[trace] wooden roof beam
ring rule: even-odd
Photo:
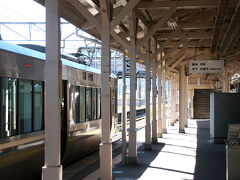
[[[160,47],[154,52],[150,58],[152,60],[160,53],[162,52],[165,47],[166,46],[172,41],[173,37],[175,37],[178,33],[179,35],[179,32],[181,31],[177,30],[173,32],[172,32],[168,38],[164,43],[162,43]]]
[[[166,69],[167,68],[173,63],[177,60],[182,56],[185,54],[181,51],[179,52],[178,53],[178,54],[171,58],[171,60],[166,61],[165,65],[161,68],[163,69]]]
[[[132,0],[130,1],[129,1],[120,13],[111,21],[110,28],[112,30],[114,29],[116,25],[118,25],[123,18],[131,11],[132,11],[133,8],[137,5],[140,0]]]
[[[214,29],[212,42],[211,53],[214,53],[215,52],[217,43],[219,36],[224,20],[227,10],[229,2],[229,0],[220,0],[219,3],[217,13],[216,22],[215,20],[215,25]]]
[[[101,24],[99,20],[98,22],[98,19],[90,13],[88,9],[78,0],[68,0],[69,3],[73,5],[72,6],[76,8],[86,19],[88,19],[89,22],[97,29],[100,34],[101,34]]]
[[[192,41],[187,41],[187,44],[186,44],[188,48],[210,48],[211,46],[211,42],[209,40],[205,40],[207,41],[204,41],[200,43],[195,44],[197,43]],[[170,42],[166,44],[165,43],[167,41],[162,41],[164,42],[159,42],[157,43],[161,46],[164,44],[165,48],[171,48],[175,46],[175,42]]]
[[[183,54],[172,66],[167,68],[166,71],[166,72],[170,72],[171,71],[176,67],[183,61],[185,57],[185,53],[183,53]]]
[[[137,42],[137,49],[138,49],[149,40],[158,29],[160,27],[164,24],[165,24],[168,19],[176,12],[176,8],[174,7],[170,9],[171,10],[167,12],[164,17],[163,17],[155,24],[151,27],[146,35],[141,39]]]
[[[168,53],[164,55],[166,56],[164,56],[160,59],[161,60],[157,62],[157,65],[159,65],[165,60],[166,60],[167,57],[171,56],[172,53],[178,48],[179,48],[180,44],[181,46],[185,40],[185,38],[182,39],[176,43],[176,45],[167,52]],[[185,50],[185,46],[184,44],[184,48]]]
[[[178,9],[194,9],[211,8],[217,8],[219,0],[198,0],[194,1],[188,0],[189,1],[185,0],[186,1],[154,1],[150,2],[146,1],[144,2],[140,2],[137,6],[137,8],[142,9],[170,9],[171,7],[175,7]]]
[[[88,10],[83,4],[78,1],[80,0],[67,0],[83,15],[98,31],[100,35],[101,33],[101,24],[97,17],[96,17],[88,11]],[[128,50],[130,49],[127,40],[124,39],[119,36],[115,31],[111,31],[111,33],[110,33],[113,38],[116,39],[117,42],[121,44],[120,45],[125,49]]]
[[[210,32],[183,32],[183,33],[186,37],[186,39],[211,39],[212,37],[212,33]],[[162,34],[157,34],[158,41],[159,40],[164,40],[168,39],[169,35],[169,33],[160,33]],[[179,36],[180,35],[176,35],[172,38],[175,40],[181,39],[179,37]]]
[[[191,30],[204,29],[213,29],[214,25],[212,22],[201,22],[197,23],[183,23],[180,25],[181,29],[187,30]],[[165,25],[161,27],[160,26],[159,30],[173,30],[172,28],[167,25]]]

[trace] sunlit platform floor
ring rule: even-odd
[[[178,132],[178,123],[168,128],[168,133],[163,135],[163,137],[158,139],[158,144],[152,144],[152,150],[148,151],[144,150],[145,133],[144,128],[138,131],[137,137],[138,143],[138,165],[121,165],[121,154],[113,155],[113,179],[118,180],[133,180],[137,179],[152,180],[188,180],[192,179],[203,180],[224,180],[226,176],[225,144],[212,144],[210,141],[209,120],[189,120],[188,126],[185,130],[184,134]],[[81,172],[69,179],[73,180],[77,179],[90,180],[94,180],[99,179],[100,169],[98,168],[90,172],[85,176],[81,176]]]
[[[115,180],[131,180],[135,179],[158,180],[174,180],[181,179],[188,180],[192,179],[207,180],[224,180],[226,176],[225,153],[225,144],[213,144],[208,140],[210,139],[209,124],[209,120],[190,120],[189,123],[188,128],[185,129],[186,133],[184,134],[178,133],[178,125],[170,127],[167,134],[163,134],[163,138],[158,139],[159,143],[152,145],[152,151],[144,151],[144,147],[142,144],[138,149],[138,161],[139,165],[133,166],[122,166],[121,164],[117,165],[115,169],[113,169],[113,176]],[[142,130],[137,139],[144,141],[144,132]]]

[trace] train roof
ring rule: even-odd
[[[20,46],[5,42],[1,40],[0,41],[0,49],[2,50],[9,51],[14,53],[23,55],[31,57],[42,60],[46,61],[46,57],[45,53],[44,53],[34,50]],[[61,58],[62,64],[66,66],[72,67],[78,69],[83,70],[94,73],[99,74],[101,74],[101,70],[91,67],[81,64],[76,63],[72,61],[66,60],[68,59]],[[115,78],[117,77],[113,74],[111,74],[111,77]],[[67,55],[65,54],[64,54],[65,56]]]

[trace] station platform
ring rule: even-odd
[[[158,139],[159,144],[152,144],[152,151],[145,151],[144,148],[145,133],[143,128],[139,130],[137,135],[138,143],[138,165],[121,165],[121,141],[118,142],[113,145],[113,179],[118,180],[127,180],[144,179],[149,180],[160,179],[164,180],[193,179],[198,179],[224,180],[226,177],[225,150],[225,144],[212,144],[209,139],[209,120],[190,120],[185,134],[178,133],[178,123],[168,129],[168,134],[163,134],[163,137]],[[67,178],[65,169],[64,175],[65,173],[64,179],[75,180],[75,179],[94,180],[99,179],[99,163],[96,163],[94,168],[88,171],[84,170],[80,171],[73,176]],[[96,157],[99,156],[97,152]]]

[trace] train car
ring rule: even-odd
[[[44,164],[44,98],[45,90],[44,86],[45,78],[45,54],[34,50],[0,41],[0,123],[0,180],[11,179],[25,179],[41,179],[41,169]],[[101,98],[100,71],[91,67],[79,64],[62,58],[62,91],[61,114],[61,158],[63,166],[73,162],[89,153],[98,150],[101,137]],[[111,130],[114,135],[117,124],[117,79],[111,74],[111,100],[112,104],[111,109],[112,115]]]

